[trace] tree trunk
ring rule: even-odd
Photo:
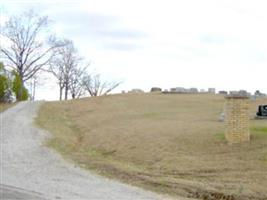
[[[24,82],[22,78],[22,77],[21,73],[19,77],[20,79],[20,83],[21,81],[20,87],[18,93],[18,99],[16,100],[21,101],[22,101],[23,90],[24,86]]]
[[[36,80],[34,78],[33,89],[32,100],[34,101],[35,100],[35,96],[36,86]]]
[[[62,84],[62,80],[60,78],[59,83],[59,94],[60,92],[59,96],[59,100],[62,101],[62,95],[64,86],[63,88]]]
[[[66,81],[65,88],[65,100],[68,100],[68,94],[69,86],[68,81]]]
[[[59,100],[62,101],[62,96],[63,88],[60,86],[59,85],[60,89],[60,95]]]

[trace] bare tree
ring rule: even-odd
[[[115,82],[117,81],[111,82],[101,80],[101,78],[100,74],[96,74],[94,75],[87,75],[83,77],[83,85],[91,97],[92,96],[99,96],[106,95],[112,91],[116,88],[122,83],[120,82]]]
[[[37,89],[42,86],[46,84],[44,83],[47,83],[48,76],[47,78],[46,73],[45,71],[40,71],[36,74],[29,80],[25,83],[27,86],[30,97],[30,100],[34,101],[35,99]]]
[[[85,76],[87,68],[88,68],[89,64],[84,67],[77,67],[73,69],[71,74],[70,81],[70,91],[72,98],[73,99],[78,98],[85,94],[85,89],[82,82],[83,78],[83,76]]]
[[[65,87],[64,81],[65,75],[64,76],[65,70],[65,66],[63,58],[62,60],[62,55],[56,55],[51,59],[49,63],[49,67],[48,72],[52,73],[53,76],[57,79],[59,88],[59,98],[60,102],[62,100],[63,92],[63,91]]]
[[[54,65],[50,65],[50,69],[48,71],[52,73],[57,80],[58,81],[59,91],[59,98],[60,102],[62,99],[63,91],[65,86],[64,85],[64,66],[60,65],[60,63]]]
[[[80,97],[83,93],[83,89],[81,79],[82,81],[82,76],[86,70],[88,66],[87,64],[85,67],[80,67],[82,64],[83,59],[78,55],[78,52],[73,43],[71,40],[64,39],[61,43],[65,45],[60,47],[56,49],[54,53],[55,56],[53,57],[49,63],[50,66],[48,71],[51,72],[58,81],[59,88],[60,94],[60,98],[58,99],[62,100],[63,93],[64,91],[64,99],[67,100],[68,98],[68,94],[71,93],[72,97],[73,98]]]
[[[37,80],[37,75],[34,75],[30,80],[30,84],[29,82],[30,88],[30,97],[33,102],[35,99],[36,90]]]
[[[53,50],[61,44],[54,42],[53,43],[46,41],[47,37],[45,37],[45,30],[48,25],[48,20],[47,16],[41,17],[35,14],[31,11],[18,16],[12,16],[5,24],[1,29],[1,35],[5,40],[5,44],[1,46],[1,53],[9,66],[13,68],[19,75],[22,82],[22,88],[25,82],[30,79],[41,69],[49,62],[53,55]],[[54,39],[52,36],[48,37],[50,41]]]

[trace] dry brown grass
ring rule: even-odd
[[[9,108],[13,106],[15,104],[7,103],[0,103],[0,112],[2,112]]]
[[[224,104],[224,96],[216,95],[181,95],[147,94],[125,94],[60,102],[52,102],[44,104],[40,110],[37,122],[40,126],[50,131],[53,135],[52,139],[47,144],[62,153],[65,157],[74,161],[87,168],[93,169],[101,174],[152,190],[177,196],[195,197],[201,199],[267,199],[267,120],[251,120],[252,141],[246,144],[230,146],[226,144],[223,135],[225,125],[217,120]],[[257,105],[263,103],[267,104],[266,98],[251,103],[251,117],[253,117],[257,109]]]

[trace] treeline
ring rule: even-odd
[[[37,15],[32,11],[15,16],[11,16],[1,28],[1,55],[1,61],[4,61],[5,67],[1,63],[1,77],[0,81],[1,89],[1,101],[10,101],[14,97],[19,101],[28,99],[30,95],[34,100],[34,94],[29,95],[26,84],[34,80],[34,90],[35,92],[36,81],[46,73],[50,73],[56,78],[58,86],[60,100],[64,99],[67,100],[70,96],[74,99],[83,96],[93,96],[106,95],[122,83],[117,81],[110,82],[102,80],[100,74],[93,73],[89,71],[89,63],[79,55],[79,53],[72,40],[63,38],[59,38],[52,34],[50,29],[48,17]]]

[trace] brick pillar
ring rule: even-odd
[[[243,142],[248,141],[250,140],[249,123],[249,98],[248,96],[240,95],[230,95],[226,96],[226,109],[225,107],[226,113],[226,121],[225,119],[226,124],[225,137],[229,144],[239,143]]]

